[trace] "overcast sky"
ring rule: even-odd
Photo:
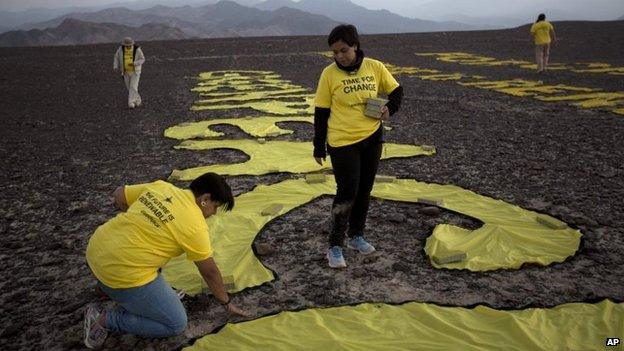
[[[463,16],[483,18],[496,16],[505,17],[523,16],[528,13],[556,10],[566,19],[591,19],[598,20],[602,19],[611,20],[624,15],[624,0],[383,0],[350,0],[355,3],[371,9],[377,9],[384,8],[388,10],[405,16],[418,18],[443,20],[452,17]],[[0,10],[7,11],[20,11],[35,7],[56,8],[76,6],[83,7],[108,5],[112,3],[129,2],[133,0],[0,0]],[[171,0],[160,2],[172,6],[188,3],[199,4],[202,0]],[[243,0],[247,3],[260,2],[255,0]]]

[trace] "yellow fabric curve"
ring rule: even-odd
[[[539,96],[535,98],[542,101],[579,101],[571,103],[584,108],[592,108],[605,107],[620,106],[624,105],[624,93],[620,92],[608,93],[610,92],[595,92],[597,93],[577,94],[562,96]]]
[[[551,71],[557,71],[570,70],[570,67],[564,64],[558,63],[549,63],[548,66],[548,70]],[[537,68],[537,64],[533,63],[529,64],[523,64],[519,66],[522,68],[536,70]]]
[[[536,95],[537,93],[548,94],[558,94],[570,91],[575,92],[589,92],[598,91],[596,89],[568,86],[560,84],[556,85],[545,85],[540,81],[528,81],[520,79],[515,79],[513,80],[489,81],[466,83],[458,83],[464,86],[474,87],[496,91],[511,95],[523,97]]]
[[[393,65],[388,63],[384,63],[389,72],[393,75],[409,75],[422,74],[420,73],[427,74],[434,74],[443,73],[435,69],[426,69],[415,67],[405,67]]]
[[[530,64],[530,62],[518,60],[499,60],[492,57],[482,56],[461,52],[443,52],[439,53],[416,53],[417,56],[434,56],[437,60],[445,62],[458,63],[464,65],[498,66],[509,65],[523,65]]]
[[[272,91],[280,89],[288,89],[288,90],[300,88],[300,86],[285,83],[284,81],[277,82],[265,80],[254,82],[250,81],[239,81],[234,85],[230,84],[224,87],[235,90],[231,94],[237,93],[253,91],[260,89],[264,89],[267,91]],[[219,82],[212,82],[208,83],[198,83],[198,86],[190,90],[196,92],[203,96],[206,94],[213,94],[217,93],[224,88],[223,84],[216,84]]]
[[[564,101],[576,106],[587,109],[594,108],[607,108],[612,112],[618,114],[622,114],[622,107],[624,104],[624,92],[606,92],[591,88],[560,85],[545,85],[540,81],[528,81],[520,79],[512,80],[489,81],[469,82],[458,82],[458,84],[465,86],[497,91],[503,93],[514,96],[525,97],[529,96],[541,101],[553,102],[558,101]]]
[[[474,232],[447,224],[438,225],[426,242],[425,251],[429,257],[445,257],[457,252],[465,253],[468,257],[461,262],[439,264],[432,260],[432,265],[437,268],[447,268],[468,269],[474,271],[484,271],[502,268],[515,269],[526,263],[546,265],[556,262],[561,262],[576,252],[580,243],[580,232],[566,226],[562,229],[552,229],[536,221],[537,214],[507,203],[480,195],[456,186],[421,183],[414,180],[399,180],[392,183],[380,183],[375,185],[373,196],[389,200],[414,202],[421,198],[440,199],[440,207],[478,219],[485,224]]]
[[[285,94],[304,93],[309,93],[309,89],[288,84],[283,84],[283,83],[279,85],[280,89],[251,91],[251,92],[243,90],[244,91],[226,92],[203,92],[201,87],[193,88],[192,91],[199,92],[200,97],[225,97],[230,96],[245,97],[252,100],[257,99],[270,97],[277,96]],[[266,87],[266,85],[258,84],[257,90],[261,88]],[[222,85],[217,87],[222,88]]]
[[[500,60],[493,57],[483,56],[469,53],[459,52],[438,52],[436,53],[416,53],[417,56],[430,56],[435,57],[439,61],[455,63],[463,65],[496,66],[512,65],[528,69],[537,69],[536,64],[525,61],[511,59],[507,60]],[[575,63],[571,64],[551,63],[548,67],[549,70],[567,70],[578,73],[604,73],[614,75],[624,75],[624,67],[614,67],[606,63]]]
[[[445,74],[439,73],[441,74],[422,75],[418,76],[418,78],[424,80],[439,81],[460,80],[465,77],[468,77],[460,73]]]
[[[209,94],[223,90],[233,90],[232,94],[243,93],[253,93],[262,90],[267,92],[271,91],[303,89],[297,85],[293,85],[290,81],[282,79],[280,75],[274,72],[270,71],[234,70],[227,70],[225,71],[217,71],[203,72],[199,74],[199,81],[196,87],[190,90],[201,94],[199,95]]]
[[[599,68],[595,68],[587,67],[589,68],[581,69],[572,69],[573,72],[584,73],[605,73],[613,75],[624,75],[624,67],[617,67]],[[607,64],[603,64],[608,66],[610,66]]]
[[[182,123],[166,129],[164,133],[165,137],[181,140],[197,138],[210,138],[223,136],[224,133],[212,131],[210,127],[215,125],[226,124],[233,125],[238,127],[250,136],[261,137],[292,134],[293,130],[286,130],[277,126],[276,123],[283,122],[303,122],[313,124],[313,116],[290,116],[278,117],[266,116],[256,117],[248,116],[250,117],[217,119],[195,122],[190,122]]]
[[[279,141],[267,141],[263,143],[253,140],[186,140],[174,148],[179,149],[197,150],[220,149],[238,149],[251,157],[248,161],[235,164],[203,166],[181,170],[174,170],[169,177],[173,180],[184,180],[189,181],[206,172],[214,172],[225,175],[260,175],[279,172],[298,173],[304,173],[318,171],[331,168],[329,157],[323,166],[318,165],[312,156],[313,152],[313,145],[309,142]],[[424,148],[420,146],[387,143],[383,145],[382,159],[401,157],[409,157],[421,155],[433,155],[435,151],[428,148]]]
[[[195,105],[191,106],[191,111],[216,110],[225,110],[249,108],[263,113],[267,113],[281,115],[313,114],[314,110],[313,105],[314,96],[306,96],[302,102],[292,101],[280,101],[276,100],[256,101],[250,101],[245,103],[233,104],[227,104],[223,103],[210,105]]]
[[[313,106],[314,95],[309,93],[308,89],[294,84],[287,80],[281,79],[280,75],[270,71],[229,70],[230,71],[214,71],[200,73],[198,85],[191,91],[198,92],[203,99],[196,101],[191,107],[191,111],[240,109],[247,108],[270,114],[281,115],[298,115],[305,114],[310,116],[313,112]]]
[[[261,101],[269,99],[309,99],[314,97],[314,95],[309,93],[303,94],[289,94],[277,95],[276,93],[270,94],[261,94],[264,92],[254,92],[249,94],[241,95],[228,95],[220,97],[215,97],[207,99],[203,99],[195,101],[195,106],[201,106],[209,104],[229,103],[242,102],[246,102]]]
[[[294,350],[397,351],[410,350],[445,351],[449,350],[476,351],[488,350],[531,351],[603,350],[607,337],[621,337],[624,326],[624,304],[604,300],[596,304],[580,303],[569,303],[550,308],[530,308],[522,310],[498,310],[480,305],[473,308],[444,307],[433,304],[412,302],[398,305],[374,303],[290,312],[284,312],[250,321],[225,325],[218,333],[207,335],[183,351],[227,350],[246,351],[264,350],[287,351]]]
[[[208,219],[215,256],[214,257],[223,276],[228,277],[233,281],[234,285],[229,291],[236,292],[245,288],[259,285],[274,279],[272,272],[264,267],[257,259],[253,253],[251,245],[255,237],[266,224],[275,218],[324,194],[334,194],[335,183],[331,182],[309,184],[301,179],[284,181],[273,185],[259,185],[251,191],[236,197],[234,209],[230,212],[217,214]],[[184,290],[191,295],[196,295],[206,286],[196,267],[183,255],[173,259],[163,268],[162,272],[166,280],[175,288]],[[277,213],[265,216],[261,214],[262,210],[275,204],[279,204],[283,206]]]
[[[514,269],[526,263],[546,265],[564,260],[575,253],[580,243],[580,232],[562,223],[562,229],[554,229],[537,221],[538,214],[504,202],[485,197],[453,185],[430,184],[408,179],[391,182],[376,182],[372,194],[375,198],[416,203],[420,199],[437,199],[442,207],[481,220],[485,225],[473,231],[445,224],[438,225],[427,240],[425,251],[430,258],[446,256],[450,253],[460,251],[466,254],[467,258],[459,262],[440,264],[431,259],[432,265],[438,268],[467,269],[474,271],[483,271],[503,268]],[[227,213],[220,213],[208,219],[216,260],[224,276],[232,276],[235,285],[234,292],[272,280],[272,274],[256,259],[251,250],[251,244],[262,227],[272,219],[320,196],[336,193],[333,178],[321,183],[308,184],[304,179],[288,180],[268,186],[260,185],[250,192],[237,196],[234,211]],[[163,270],[166,279],[177,289],[183,289],[192,295],[201,292],[203,281],[195,266],[181,256],[171,261]],[[266,216],[261,215],[262,210],[276,204],[284,206],[276,213]]]

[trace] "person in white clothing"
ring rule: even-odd
[[[128,91],[128,107],[132,109],[141,105],[142,103],[141,97],[138,92],[138,88],[142,65],[145,61],[144,55],[140,47],[136,45],[133,39],[129,37],[123,39],[121,46],[117,50],[114,57],[113,70],[116,71],[119,69],[123,78]]]

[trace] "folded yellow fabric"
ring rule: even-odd
[[[546,265],[564,260],[575,253],[580,243],[580,232],[554,220],[546,221],[549,217],[451,185],[430,184],[408,179],[397,179],[392,182],[376,182],[372,194],[376,198],[407,202],[417,202],[423,199],[435,199],[439,206],[481,220],[485,225],[473,231],[446,224],[437,225],[426,243],[425,250],[434,267],[483,271],[503,268],[508,269],[518,268],[527,263]],[[323,182],[309,183],[303,178],[294,180],[287,180],[271,185],[259,185],[250,192],[237,196],[234,210],[227,213],[219,213],[208,220],[216,260],[224,276],[231,277],[234,283],[231,292],[258,285],[273,279],[273,274],[258,261],[251,250],[251,245],[255,237],[270,220],[323,195],[335,194],[335,183],[332,176]],[[204,283],[195,266],[182,256],[170,261],[162,273],[174,288],[186,290],[191,296],[200,292]],[[276,211],[263,211],[272,206],[280,209]]]
[[[483,306],[473,308],[443,307],[432,304],[411,302],[402,305],[368,304],[321,309],[310,309],[297,312],[285,312],[251,321],[234,324],[228,324],[217,333],[205,336],[184,351],[217,350],[221,351],[270,350],[281,351],[300,350],[395,351],[412,350],[446,350],[479,351],[487,350],[536,351],[604,350],[606,337],[621,337],[624,330],[624,305],[605,300],[597,304],[571,303],[545,309],[532,308],[523,310],[497,310]]]
[[[277,126],[276,123],[285,122],[300,122],[313,124],[313,116],[292,116],[276,117],[268,116],[250,117],[236,118],[216,119],[194,122],[188,122],[179,124],[173,127],[167,128],[164,133],[165,137],[182,140],[186,139],[203,138],[211,138],[223,136],[225,134],[211,130],[211,126],[226,124],[236,126],[249,135],[256,137],[276,136],[279,135],[292,134],[293,130],[286,130]]]
[[[280,141],[268,141],[261,143],[255,140],[187,140],[175,147],[176,149],[199,150],[222,149],[234,149],[239,150],[250,156],[249,160],[242,163],[204,166],[182,170],[174,170],[170,176],[171,180],[192,180],[206,172],[214,172],[225,175],[260,175],[279,172],[300,173],[312,172],[332,168],[329,158],[322,166],[317,164],[313,157],[313,146],[311,142]],[[433,155],[436,150],[424,149],[419,146],[388,143],[383,145],[382,159],[417,156],[422,155]]]

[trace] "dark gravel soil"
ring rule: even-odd
[[[454,82],[435,82],[400,76],[406,95],[402,110],[390,121],[394,129],[386,135],[387,141],[436,145],[438,152],[434,157],[382,161],[380,173],[461,187],[563,220],[582,231],[585,243],[576,255],[562,264],[478,273],[433,269],[423,252],[424,241],[437,223],[452,223],[475,229],[478,221],[445,211],[431,215],[420,212],[422,205],[372,201],[367,234],[380,252],[365,259],[347,251],[348,268],[338,272],[325,267],[326,235],[317,224],[325,222],[332,198],[326,197],[297,209],[267,225],[256,240],[271,245],[277,252],[260,259],[279,276],[275,281],[236,294],[235,302],[256,316],[298,309],[373,301],[387,302],[424,301],[454,306],[481,304],[508,309],[610,298],[619,301],[624,300],[624,223],[622,199],[624,195],[624,117],[598,110],[584,110],[562,103],[546,103],[458,85]],[[233,151],[204,152],[174,151],[176,141],[163,138],[163,129],[182,122],[224,116],[224,112],[189,112],[196,95],[190,92],[198,72],[228,69],[273,70],[297,84],[313,89],[326,60],[309,52],[328,50],[323,37],[196,40],[142,43],[147,59],[139,87],[146,106],[134,111],[126,110],[123,83],[111,70],[115,45],[42,48],[0,49],[0,117],[0,152],[2,196],[0,200],[0,341],[3,349],[81,349],[82,345],[82,306],[97,299],[93,291],[94,281],[84,260],[85,245],[94,229],[115,214],[110,195],[117,185],[165,179],[171,170],[245,158]],[[506,59],[532,60],[533,52],[526,28],[498,31],[365,36],[361,42],[367,55],[398,65],[436,68],[446,72],[482,74],[495,79],[519,78],[624,92],[624,78],[612,75],[552,72],[544,76],[516,67],[481,67],[439,62],[433,58],[414,56],[415,52],[464,51]],[[552,49],[553,62],[604,62],[624,67],[624,21],[596,23],[573,22],[555,23],[561,41]],[[190,323],[185,335],[165,340],[148,340],[114,334],[106,343],[107,349],[175,349],[227,322],[227,318],[211,296],[185,299]],[[244,176],[228,178],[237,195],[261,183],[275,183],[291,175],[279,174],[258,177]],[[292,139],[311,140],[312,127],[299,124]]]

